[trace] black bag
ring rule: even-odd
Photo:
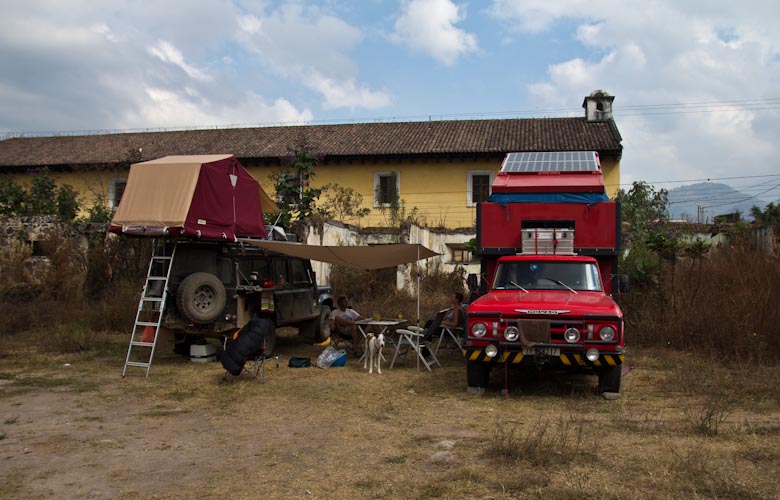
[[[240,330],[236,339],[230,342],[220,356],[220,360],[224,368],[233,376],[239,376],[243,369],[246,360],[259,354],[262,354],[263,345],[269,329],[268,324],[269,320],[264,318],[253,318]]]
[[[311,358],[293,357],[288,361],[288,367],[293,368],[300,368],[311,367]]]

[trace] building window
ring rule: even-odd
[[[399,177],[397,172],[379,172],[374,174],[374,208],[387,207],[398,201],[400,190],[400,184]]]
[[[472,261],[472,255],[470,251],[466,247],[464,244],[448,244],[450,250],[451,256],[450,261],[454,263],[468,263]]]
[[[491,193],[491,187],[493,175],[493,171],[479,171],[473,170],[468,172],[467,201],[467,206],[471,207],[476,206],[477,203],[487,201]]]
[[[108,200],[107,201],[110,209],[115,210],[117,208],[125,190],[127,183],[127,178],[115,178],[110,181],[109,186]]]

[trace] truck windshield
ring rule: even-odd
[[[579,291],[602,291],[601,283],[597,265],[592,263],[582,262],[521,261],[516,262],[501,262],[497,269],[492,289],[503,290],[511,289],[522,290],[565,290],[569,288]]]

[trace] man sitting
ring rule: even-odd
[[[350,307],[346,296],[340,296],[337,301],[338,308],[331,311],[330,322],[331,334],[352,341],[353,355],[360,356],[358,349],[359,341],[361,335],[355,322],[364,319],[359,313]]]

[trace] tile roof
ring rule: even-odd
[[[52,166],[121,164],[130,161],[148,160],[170,155],[230,153],[241,159],[276,159],[289,155],[292,149],[303,142],[309,151],[328,158],[351,157],[469,154],[501,154],[512,151],[542,151],[591,150],[621,154],[620,136],[613,122],[588,122],[583,118],[535,118],[531,119],[513,119],[371,123],[245,128],[208,129],[161,132],[116,133],[97,135],[40,137],[22,137],[0,140],[0,167]]]

